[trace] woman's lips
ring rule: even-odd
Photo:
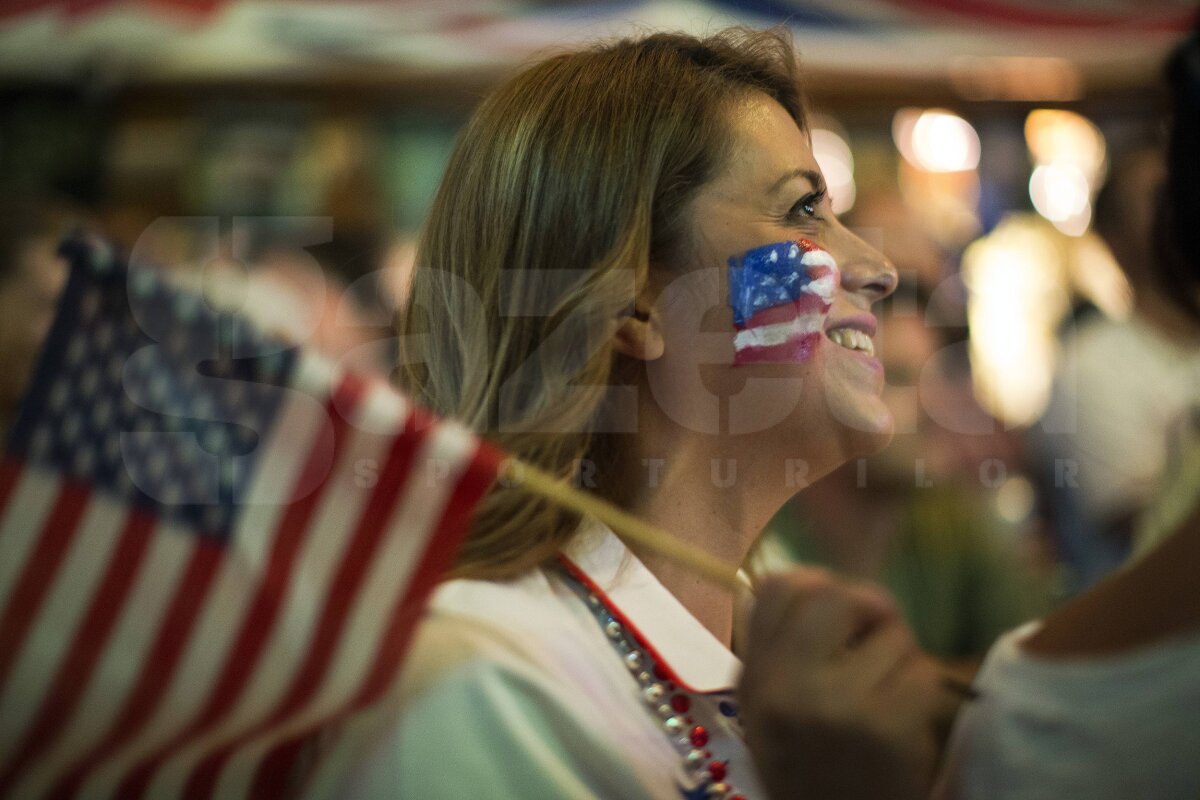
[[[834,343],[846,349],[861,353],[874,358],[875,350],[873,339],[877,328],[877,322],[874,316],[868,313],[864,313],[846,317],[829,320],[825,330],[826,336]]]

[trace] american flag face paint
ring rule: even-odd
[[[800,239],[761,246],[729,260],[730,304],[733,310],[736,332],[734,365],[767,362],[803,363],[809,360],[823,335],[823,327],[840,282],[840,273],[835,260],[828,251],[805,239]]]

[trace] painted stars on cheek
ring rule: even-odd
[[[811,359],[823,336],[823,328],[840,282],[840,275],[836,262],[830,253],[807,239],[796,239],[764,245],[729,259],[728,272],[730,305],[733,310],[735,330],[735,366],[757,363],[805,363]]]

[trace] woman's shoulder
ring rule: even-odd
[[[547,571],[537,570],[513,581],[453,580],[438,587],[414,636],[378,745],[357,759],[352,787],[341,796],[380,797],[412,794],[432,797],[491,796],[516,797],[678,797],[670,767],[678,760],[667,738],[647,717],[622,661],[616,657],[581,603],[562,589]]]
[[[433,594],[417,632],[402,676],[402,693],[411,697],[436,682],[443,683],[453,674],[464,680],[474,676],[502,674],[547,680],[571,674],[581,666],[571,654],[594,647],[597,634],[575,598],[559,588],[546,570],[537,569],[509,581],[458,579],[443,583]]]

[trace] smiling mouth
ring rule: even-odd
[[[837,328],[826,333],[827,337],[836,344],[846,349],[862,352],[869,356],[874,356],[875,352],[873,340],[864,332],[851,328]]]

